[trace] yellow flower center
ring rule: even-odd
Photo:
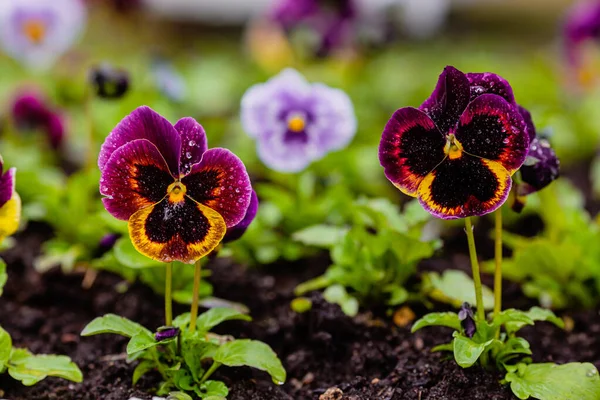
[[[296,133],[304,131],[306,123],[305,119],[303,116],[295,114],[290,118],[289,118],[287,122],[289,131],[296,132]]]
[[[454,134],[450,134],[448,137],[447,142],[445,146],[444,151],[450,160],[453,160],[461,157],[463,149],[462,144],[456,139]]]
[[[169,186],[167,190],[169,195],[169,202],[174,203],[178,203],[184,201],[185,195],[187,191],[187,189],[185,185],[178,181],[177,181],[169,185]]]
[[[31,19],[26,21],[25,21],[22,27],[24,35],[33,43],[38,44],[43,40],[46,34],[46,25],[42,20],[38,19]]]

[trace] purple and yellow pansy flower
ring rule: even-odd
[[[527,157],[529,142],[526,125],[516,106],[510,85],[499,76],[491,73],[465,74],[449,65],[441,74],[434,92],[418,109],[410,107],[402,108],[396,111],[385,127],[379,147],[379,158],[388,179],[405,194],[416,197],[424,208],[434,216],[445,219],[452,219],[483,215],[494,211],[504,203],[511,189],[511,177],[521,166]]]
[[[71,47],[80,35],[85,25],[86,19],[86,8],[81,0],[2,0],[0,4],[0,44],[6,53],[34,69],[42,69],[50,67],[56,59]]]
[[[174,125],[148,107],[139,107],[120,122],[107,138],[101,149],[98,162],[101,173],[100,189],[105,207],[114,217],[128,221],[130,235],[135,248],[141,253],[153,259],[164,262],[179,261],[191,264],[209,253],[224,239],[227,229],[237,226],[244,218],[251,203],[252,189],[248,174],[242,161],[230,151],[222,148],[208,149],[204,128],[192,118],[183,118]]]
[[[0,155],[0,242],[17,231],[19,225],[21,210],[21,201],[19,196],[15,190],[15,177],[16,169],[12,167],[5,172],[3,172],[3,160]]]

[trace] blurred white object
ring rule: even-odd
[[[47,69],[65,52],[74,44],[85,27],[86,19],[86,9],[81,0],[0,0],[0,44],[6,53],[22,62],[32,69]]]

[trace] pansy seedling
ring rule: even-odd
[[[11,168],[3,173],[3,160],[0,154],[0,242],[17,231],[19,225],[21,210],[21,201],[19,196],[15,190],[15,178],[16,168]]]
[[[0,4],[0,44],[5,52],[22,62],[32,69],[44,69],[50,67],[55,61],[60,56],[71,47],[80,35],[86,23],[86,8],[81,0],[3,0]]]
[[[283,172],[297,172],[303,170],[312,162],[323,158],[327,153],[346,147],[355,135],[357,124],[352,102],[345,92],[319,83],[309,84],[302,75],[293,69],[287,69],[265,83],[253,86],[245,93],[241,103],[241,116],[243,127],[249,135],[257,140],[257,149],[260,159],[271,169]]]
[[[54,109],[44,97],[34,91],[29,90],[19,93],[15,98],[12,107],[12,118],[16,129],[20,131],[25,131],[38,130],[46,134],[47,139],[52,148],[57,149],[62,145],[66,134],[65,122],[62,113]]]

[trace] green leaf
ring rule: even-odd
[[[129,356],[141,351],[158,345],[158,343],[155,339],[153,335],[144,330],[143,330],[132,336],[128,343],[126,351]]]
[[[324,225],[315,225],[303,229],[294,233],[292,236],[293,240],[300,242],[306,245],[319,247],[322,248],[329,248],[338,243],[344,235],[348,232],[348,228],[342,228],[334,226]]]
[[[224,383],[220,381],[209,380],[205,382],[200,386],[201,395],[200,393],[202,399],[210,398],[211,397],[224,398],[230,393],[227,387]]]
[[[198,317],[196,326],[199,332],[209,332],[216,326],[226,321],[235,320],[251,321],[253,319],[249,316],[241,313],[236,309],[219,307],[210,309],[203,313]]]
[[[304,297],[299,297],[292,300],[290,306],[293,311],[300,314],[303,313],[308,312],[312,307],[312,303],[311,299]]]
[[[214,361],[229,366],[249,366],[268,372],[276,384],[283,384],[286,379],[286,372],[274,351],[265,343],[258,341],[243,339],[229,342],[219,347],[216,351],[213,357]]]
[[[141,332],[146,332],[149,336],[153,335],[150,331],[139,324],[114,314],[107,314],[102,317],[97,317],[88,324],[81,333],[82,336],[88,336],[106,333],[112,333],[131,338]]]
[[[185,393],[183,392],[172,392],[168,394],[167,400],[193,400],[193,398]]]
[[[425,275],[426,284],[430,291],[428,295],[435,300],[453,305],[458,308],[465,302],[472,304],[476,303],[473,279],[463,271],[457,270],[446,270],[441,275],[435,272],[430,272]],[[484,309],[492,309],[494,304],[494,296],[491,289],[484,285],[482,287]]]
[[[20,381],[26,386],[30,386],[35,384],[49,376],[58,377],[78,383],[82,382],[83,378],[82,374],[76,364],[72,362],[70,358],[65,356],[49,355],[34,355],[25,349],[14,349],[11,355],[8,365],[8,373],[15,379]]]
[[[0,326],[0,373],[3,372],[10,358],[12,350],[12,340],[10,335]]]
[[[507,333],[511,334],[516,332],[526,325],[533,325],[534,321],[546,321],[552,323],[561,328],[564,329],[564,321],[556,316],[551,310],[546,309],[538,307],[532,307],[529,311],[525,312],[521,312],[517,310],[512,310],[521,314],[532,322],[528,323],[525,321],[516,319],[508,320],[505,323]]]
[[[119,263],[127,267],[137,269],[143,268],[164,267],[164,263],[158,262],[146,257],[137,251],[128,237],[123,237],[117,241],[113,249],[114,254]]]
[[[352,317],[357,315],[359,307],[358,300],[352,296],[348,294],[345,288],[341,285],[336,284],[329,287],[323,292],[323,296],[325,300],[331,303],[339,305],[345,314]]]
[[[155,369],[155,362],[152,360],[142,360],[136,367],[133,372],[132,385],[135,386],[141,377],[147,373]]]
[[[457,313],[451,312],[439,312],[437,313],[431,313],[424,316],[413,324],[411,331],[414,332],[424,327],[433,326],[443,326],[451,328],[457,331],[461,331],[461,325]]]
[[[7,281],[8,277],[8,276],[6,272],[6,263],[0,257],[0,297],[3,293],[3,288]]]
[[[454,357],[456,361],[461,367],[466,368],[470,367],[475,363],[486,348],[489,345],[493,342],[493,339],[482,343],[477,343],[467,337],[464,336],[460,335],[455,335],[453,342],[453,347]]]
[[[190,334],[186,329],[182,336],[181,342],[183,358],[189,369],[195,382],[199,380],[204,371],[202,367],[202,361],[207,358],[211,357],[218,346],[214,343],[206,340],[205,333],[197,332]]]
[[[531,397],[540,400],[595,400],[600,399],[600,380],[597,369],[590,363],[571,363],[560,365],[549,363],[541,363],[539,364],[519,364],[515,371],[507,373],[505,379],[510,384],[512,392],[520,399],[527,399]]]

